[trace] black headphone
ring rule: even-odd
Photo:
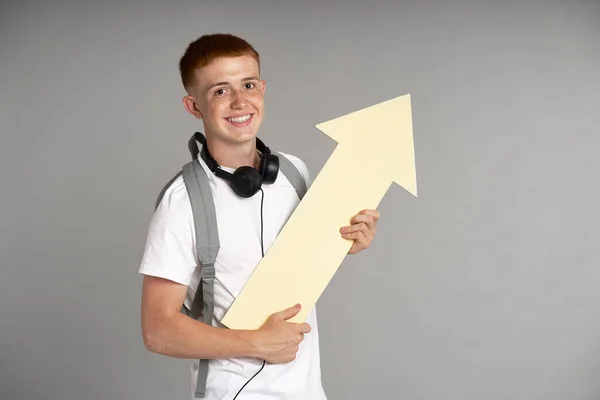
[[[223,170],[211,155],[206,144],[206,140],[204,136],[201,132],[195,132],[188,144],[193,159],[197,158],[199,151],[202,158],[206,163],[210,170],[217,176],[229,182],[234,192],[241,197],[247,198],[252,196],[260,190],[263,183],[274,183],[277,177],[279,169],[279,159],[277,155],[271,153],[270,149],[258,138],[256,138],[256,145],[261,155],[260,161],[258,169],[248,166],[243,166],[236,169],[233,173]],[[203,145],[200,153],[196,141],[200,142]]]

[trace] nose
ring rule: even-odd
[[[246,100],[243,94],[238,91],[234,91],[231,103],[231,108],[238,109],[243,109],[246,105]]]

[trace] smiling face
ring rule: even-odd
[[[189,112],[203,120],[207,138],[223,143],[237,144],[254,140],[263,119],[265,82],[259,78],[259,65],[255,58],[247,55],[236,57],[221,57],[196,71],[195,76],[197,84],[190,90],[192,95],[184,97],[184,105]]]

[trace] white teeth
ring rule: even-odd
[[[236,123],[242,123],[246,121],[250,118],[250,114],[240,117],[230,118],[228,118],[228,121]]]

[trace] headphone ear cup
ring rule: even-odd
[[[262,167],[262,171],[263,181],[266,183],[274,183],[277,177],[279,169],[279,157],[274,154],[265,154],[263,157],[262,163],[265,163]]]
[[[239,196],[245,198],[251,197],[258,192],[262,185],[263,180],[260,173],[255,169],[248,166],[242,166],[234,171],[230,181],[231,186],[234,192]]]

